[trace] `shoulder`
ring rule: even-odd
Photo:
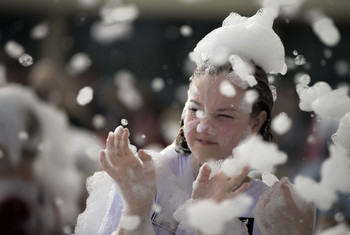
[[[157,167],[159,168],[166,169],[166,168],[176,175],[181,174],[180,172],[184,171],[187,168],[189,160],[188,154],[186,154],[180,151],[178,151],[176,145],[173,143],[160,152],[158,157],[156,161],[157,161]]]

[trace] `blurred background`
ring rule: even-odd
[[[66,197],[53,189],[48,190],[55,209],[69,200],[76,202],[76,210],[69,213],[67,208],[50,211],[52,219],[66,213],[70,214],[62,219],[64,226],[54,232],[56,224],[47,230],[52,234],[69,233],[73,231],[77,214],[84,210],[87,193],[85,187],[86,178],[101,169],[98,162],[98,149],[103,148],[107,134],[121,124],[131,129],[131,142],[139,148],[160,149],[172,142],[177,133],[179,120],[186,97],[188,81],[195,66],[188,58],[188,54],[207,33],[220,26],[231,11],[246,16],[253,16],[261,6],[261,1],[252,0],[146,0],[0,0],[0,87],[12,84],[20,84],[31,91],[40,101],[58,108],[54,111],[65,117],[65,125],[59,130],[66,129],[71,138],[62,138],[59,146],[69,152],[66,157],[74,159],[66,161],[62,169],[68,166],[79,174],[74,176],[77,184],[61,182],[59,187],[64,191],[71,191],[72,187],[80,189],[72,196],[67,192]],[[291,178],[298,174],[305,174],[317,179],[319,175],[319,163],[328,156],[327,144],[337,127],[337,123],[321,122],[311,113],[304,112],[299,109],[299,99],[295,89],[296,79],[310,79],[312,85],[319,81],[325,81],[333,88],[350,84],[350,2],[346,0],[291,0],[288,6],[282,9],[273,27],[284,44],[288,69],[288,74],[271,76],[269,81],[276,87],[277,95],[273,116],[285,111],[293,122],[291,130],[283,136],[275,135],[280,148],[288,153],[288,163],[278,169],[277,176],[287,175]],[[16,216],[31,210],[16,206],[16,200],[28,201],[19,193],[10,200],[3,189],[0,193],[0,226],[9,228],[9,223],[4,222],[13,207],[21,213],[13,213],[13,217],[20,221],[25,219]],[[321,18],[328,20],[328,27],[323,27],[323,32],[333,35],[331,41],[325,41],[315,29],[315,22]],[[0,188],[5,189],[6,180],[16,178],[27,179],[21,170],[18,176],[2,173]],[[59,172],[57,177],[40,185],[52,186],[52,182],[61,181]],[[6,149],[3,145],[0,164],[5,164]],[[85,137],[71,137],[72,129]],[[26,167],[32,168],[38,160],[34,158]],[[8,163],[7,167],[17,169],[19,165]],[[88,147],[94,146],[94,151],[87,152]],[[0,107],[1,113],[7,112],[5,108]],[[68,181],[73,178],[63,177]],[[51,125],[56,126],[53,119]],[[40,186],[40,192],[45,190]]]

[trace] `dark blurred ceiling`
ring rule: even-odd
[[[249,16],[255,13],[260,7],[257,0],[191,0],[197,2],[193,4],[186,4],[185,2],[190,0],[124,0],[123,3],[135,3],[139,8],[142,18],[185,18],[189,19],[222,18],[232,11],[236,12],[242,15]],[[108,1],[106,0],[98,0],[98,4],[94,8],[84,9],[78,4],[80,0],[0,0],[0,14],[38,13],[52,15],[58,15],[71,14],[77,11],[84,10],[92,14],[97,13],[99,8]],[[303,2],[298,11],[298,15],[295,16],[296,19],[302,19],[306,11],[316,8],[320,9],[327,15],[338,22],[346,21],[350,21],[350,0],[290,0],[290,2]]]

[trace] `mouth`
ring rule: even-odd
[[[208,146],[214,145],[217,143],[215,142],[210,140],[202,139],[196,139],[197,141],[198,142],[203,145]]]

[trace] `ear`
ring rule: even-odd
[[[251,119],[250,123],[252,130],[253,133],[258,133],[260,130],[262,126],[265,122],[267,118],[267,114],[266,111],[261,111],[257,117]]]

